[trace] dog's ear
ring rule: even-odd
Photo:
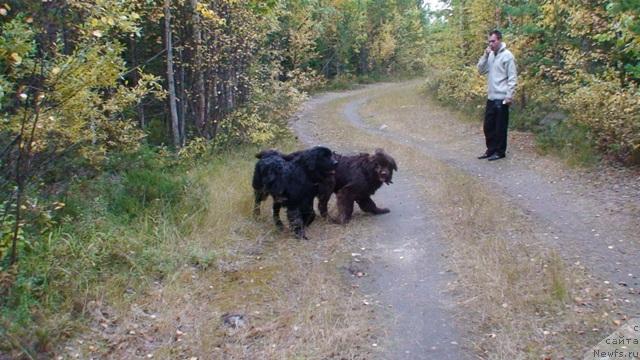
[[[396,171],[398,171],[398,169],[397,165],[395,161],[391,156],[387,156],[387,159],[392,166],[392,169]]]
[[[394,159],[381,148],[377,148],[375,151],[375,154],[384,158],[387,163],[390,164],[391,168],[396,171],[398,170],[397,164],[396,163]]]

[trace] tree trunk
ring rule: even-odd
[[[169,98],[169,102],[171,117],[171,127],[173,138],[173,144],[178,149],[181,145],[181,140],[179,126],[179,122],[177,110],[176,97],[175,83],[173,67],[173,50],[172,45],[171,22],[171,9],[170,11],[171,0],[164,0],[165,26],[165,40],[167,55],[167,75]]]
[[[192,14],[193,31],[194,49],[194,68],[196,80],[195,88],[197,100],[197,105],[194,109],[194,114],[196,129],[201,136],[206,136],[204,129],[205,127],[206,99],[204,79],[201,58],[202,34],[200,26],[200,17],[197,9],[198,5],[198,0],[190,0],[193,13]]]
[[[134,35],[130,40],[130,58],[131,68],[135,69],[132,74],[132,80],[133,86],[137,85],[140,79],[140,70],[136,69],[138,64],[136,53],[137,49],[137,41]],[[136,107],[138,114],[138,123],[140,128],[144,130],[145,122],[145,115],[143,106],[142,102],[142,98]]]
[[[179,48],[178,51],[178,70],[178,93],[177,100],[179,112],[179,118],[178,116],[179,123],[180,139],[181,143],[180,146],[183,147],[186,142],[186,134],[185,130],[186,126],[186,120],[187,108],[188,104],[186,100],[187,99],[186,90],[186,85],[184,59],[182,48]]]

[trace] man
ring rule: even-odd
[[[512,53],[506,49],[506,44],[502,42],[502,35],[500,31],[494,30],[489,33],[488,42],[489,44],[483,55],[479,60],[477,65],[480,75],[488,74],[488,99],[486,105],[484,122],[483,127],[487,148],[484,154],[477,158],[481,159],[487,159],[491,161],[502,159],[506,156],[509,107],[513,100],[517,78],[515,59]]]

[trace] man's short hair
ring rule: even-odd
[[[497,39],[501,40],[502,38],[502,34],[499,30],[495,29],[496,30],[492,30],[489,34],[489,36],[494,35],[498,38]]]

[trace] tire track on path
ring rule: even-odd
[[[391,213],[379,216],[371,216],[356,213],[352,221],[360,222],[373,234],[366,242],[368,247],[354,251],[361,253],[367,265],[368,276],[361,280],[361,289],[372,302],[385,309],[387,326],[381,357],[385,359],[472,359],[462,347],[461,333],[452,316],[453,299],[446,293],[447,283],[456,277],[447,271],[442,256],[447,250],[438,228],[435,215],[425,207],[425,201],[416,196],[421,190],[417,188],[420,180],[400,164],[400,171],[394,177],[393,186],[380,188],[373,199],[382,207],[391,207]],[[299,138],[308,145],[322,143],[346,153],[353,153],[363,149],[350,148],[349,144],[339,144],[326,135],[311,133],[309,123],[324,104],[340,98],[345,94],[330,94],[310,101],[305,110],[300,113],[294,127]]]

